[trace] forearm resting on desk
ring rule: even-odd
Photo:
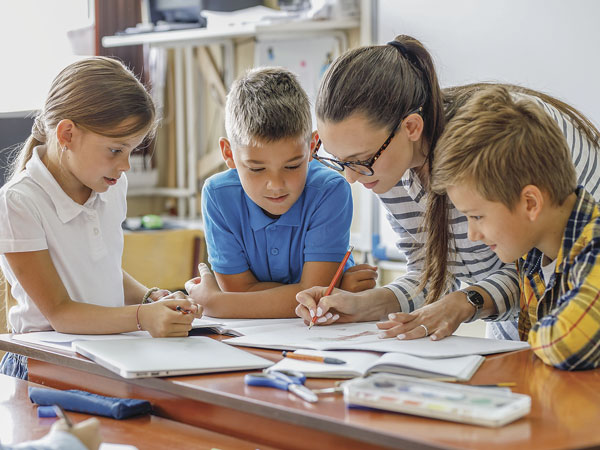
[[[192,293],[192,298],[204,307],[204,313],[212,317],[233,318],[280,318],[297,317],[294,311],[297,304],[294,296],[301,290],[299,283],[289,285],[282,285],[258,291],[240,292],[217,292],[207,295],[197,296]]]
[[[304,289],[318,285],[327,285],[334,276],[338,263],[332,262],[305,262],[301,278],[299,283],[285,285],[272,282],[259,282],[250,270],[233,275],[213,274],[205,264],[199,264],[200,276],[187,282],[186,288],[192,298],[204,307],[205,314],[214,317],[241,318],[275,318],[296,317],[295,310],[297,305],[296,294]]]

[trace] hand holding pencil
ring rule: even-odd
[[[93,417],[78,423],[73,423],[65,411],[59,405],[54,405],[57,415],[60,419],[53,424],[51,428],[51,432],[61,431],[71,433],[89,450],[97,450],[102,442],[102,438],[100,432],[100,423],[98,419]]]
[[[336,272],[323,296],[325,297],[330,295],[343,274],[343,270],[350,256],[354,246],[349,246],[349,247]],[[319,312],[320,308],[317,308],[317,311],[310,310],[311,318],[309,325],[309,329],[318,321],[320,320],[320,316]],[[333,318],[333,314],[329,313],[329,317],[326,317],[326,319]]]

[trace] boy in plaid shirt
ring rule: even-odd
[[[457,209],[468,217],[468,239],[482,242],[490,247],[504,263],[517,260],[521,292],[519,323],[520,338],[530,343],[535,353],[545,363],[564,370],[596,369],[600,364],[600,207],[582,187],[577,187],[576,175],[567,143],[556,123],[527,95],[511,93],[503,87],[496,86],[486,89],[474,96],[448,124],[435,150],[431,182],[432,191],[439,194],[446,192]],[[599,140],[598,130],[588,123],[595,143]]]

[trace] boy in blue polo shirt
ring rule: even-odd
[[[190,296],[203,305],[205,314],[215,317],[242,318],[274,318],[295,316],[296,293],[309,287],[329,284],[348,248],[353,207],[350,187],[341,175],[311,160],[311,152],[316,143],[316,133],[311,133],[311,117],[308,97],[293,74],[283,68],[262,68],[252,70],[234,83],[227,98],[225,122],[228,139],[222,137],[219,142],[223,158],[230,169],[207,179],[202,194],[202,210],[209,258],[215,277],[205,275],[186,283]],[[377,268],[366,265],[354,266],[351,258],[346,265],[341,288],[356,291],[374,287]]]

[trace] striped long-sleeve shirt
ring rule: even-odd
[[[489,247],[480,242],[471,242],[467,236],[467,218],[450,205],[450,242],[456,245],[455,257],[448,261],[448,269],[455,279],[450,291],[458,289],[461,281],[468,285],[477,285],[486,291],[493,299],[498,313],[485,319],[495,322],[488,324],[487,336],[502,339],[518,339],[517,320],[519,309],[519,294],[518,279],[515,264],[503,264]],[[398,299],[402,311],[409,312],[423,306],[427,289],[418,294],[416,292],[423,266],[423,260],[418,257],[428,235],[421,230],[426,207],[427,195],[415,171],[409,169],[395,188],[378,196],[387,211],[387,218],[398,237],[397,246],[407,257],[407,273],[403,275],[385,287],[393,291]],[[582,132],[575,128],[570,118],[539,98],[514,93],[515,97],[522,96],[533,99],[555,120],[562,131],[570,148],[578,177],[578,184],[582,185],[596,200],[600,200],[600,148],[588,140]]]
[[[519,325],[519,333],[522,340],[528,340],[534,351],[545,363],[561,369],[570,370],[592,369],[600,366],[600,207],[584,189],[579,188],[577,192],[577,200],[567,224],[557,258],[554,272],[545,284],[542,273],[541,262],[543,254],[535,248],[517,262],[521,289]]]

